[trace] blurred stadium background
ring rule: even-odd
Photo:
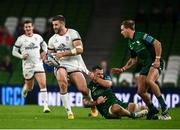
[[[0,0],[0,61],[1,65],[0,72],[0,104],[5,105],[10,105],[41,104],[40,99],[38,99],[38,87],[35,85],[33,92],[32,91],[25,101],[21,96],[21,90],[23,83],[23,79],[20,60],[13,57],[11,53],[14,42],[18,36],[22,34],[22,22],[27,19],[33,20],[35,29],[36,32],[42,35],[46,42],[48,42],[49,37],[53,35],[53,32],[50,21],[51,17],[58,14],[65,15],[67,27],[72,28],[78,31],[82,38],[84,46],[84,52],[83,57],[86,64],[89,68],[96,64],[100,64],[101,61],[106,61],[108,65],[107,69],[117,66],[121,66],[128,60],[127,46],[127,42],[120,34],[120,24],[122,20],[128,19],[132,19],[136,21],[136,27],[137,31],[147,32],[156,38],[161,41],[163,50],[162,56],[166,61],[166,67],[164,72],[160,77],[158,81],[160,85],[165,98],[168,103],[169,107],[180,107],[180,27],[180,0],[123,0],[71,0]],[[140,102],[140,98],[135,94],[136,92],[135,81],[138,70],[138,65],[126,73],[125,72],[120,75],[112,75],[115,91],[120,98],[126,100]],[[46,71],[48,91],[52,92],[48,96],[52,98],[50,105],[60,105],[57,94],[53,94],[58,92],[58,89],[56,81],[53,75],[53,68],[49,67],[45,65]],[[72,105],[77,106],[82,106],[81,96],[74,87],[70,86],[70,90],[72,99]],[[8,64],[7,68],[3,68],[3,64]],[[154,102],[158,105],[156,100],[152,97]],[[132,97],[127,98],[128,94]]]

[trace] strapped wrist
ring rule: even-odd
[[[74,48],[70,50],[73,55],[76,55],[77,53],[77,52],[76,48]]]
[[[156,56],[156,59],[160,59],[161,57],[160,56]]]
[[[125,67],[123,67],[121,69],[123,73],[125,71]]]

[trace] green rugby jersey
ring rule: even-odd
[[[98,97],[102,96],[104,97],[105,95],[107,100],[104,102],[106,103],[100,104],[96,106],[101,115],[105,117],[106,118],[110,119],[119,118],[119,116],[113,116],[113,118],[111,114],[110,116],[109,109],[113,104],[118,104],[124,108],[126,109],[128,107],[128,103],[125,103],[119,100],[118,99],[113,92],[111,88],[104,88],[104,87],[99,85],[99,84],[94,83],[91,81],[88,86],[88,87],[91,91],[91,95],[94,101],[97,100]],[[102,79],[107,80],[111,80],[110,77],[111,76],[104,76],[104,78]]]
[[[101,85],[94,83],[92,80],[88,85],[88,87],[91,91],[91,95],[94,101],[95,99],[96,101],[99,96],[107,96],[105,97],[112,95],[116,96],[115,95],[114,93],[113,93],[111,88],[106,88],[102,86],[99,86]],[[107,80],[111,80],[110,76],[104,76],[104,78],[102,79]]]
[[[153,62],[155,58],[156,54],[155,56],[155,49],[153,45],[154,38],[151,36],[145,33],[141,32],[135,32],[133,38],[134,39],[129,39],[128,46],[129,49],[131,54],[131,57],[134,58],[137,56],[139,58],[144,61],[148,60],[147,59],[152,61]]]

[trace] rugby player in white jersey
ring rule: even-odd
[[[68,119],[74,119],[74,116],[69,102],[68,91],[68,75],[71,81],[83,95],[86,102],[89,96],[89,91],[87,87],[86,79],[82,73],[86,67],[82,58],[81,55],[83,52],[83,46],[80,35],[79,34],[76,30],[72,29],[66,28],[65,23],[65,19],[62,15],[58,15],[52,18],[52,23],[55,34],[49,39],[48,46],[48,50],[53,53],[53,54],[60,64],[60,66],[56,68],[56,72],[55,73],[56,77],[60,90],[60,96],[67,113],[68,117]],[[95,107],[94,107],[92,108],[91,109],[91,115],[94,117],[98,116],[97,115],[97,111]]]
[[[12,54],[16,57],[22,60],[22,63],[23,75],[25,79],[25,83],[22,90],[22,96],[25,97],[27,96],[28,92],[32,90],[34,85],[34,78],[35,78],[39,85],[40,89],[40,95],[43,102],[44,107],[43,112],[47,113],[51,111],[50,110],[48,106],[48,101],[46,83],[46,77],[44,69],[42,60],[45,59],[45,55],[47,52],[47,46],[45,42],[41,36],[33,33],[33,25],[32,21],[28,20],[26,21],[25,21],[23,25],[24,27],[24,34],[18,37],[13,48]],[[40,51],[42,48],[43,52],[41,54]]]

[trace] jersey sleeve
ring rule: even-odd
[[[48,42],[48,50],[55,50],[55,49],[52,38],[50,38]]]
[[[43,42],[44,42],[43,38],[39,35],[40,46],[42,46]]]
[[[40,45],[43,51],[45,51],[47,54],[47,45],[43,38],[39,35]]]
[[[79,34],[76,30],[72,30],[71,33],[71,35],[72,41],[79,40],[81,40],[81,38]]]
[[[154,38],[148,34],[145,33],[143,36],[143,40],[148,44],[153,44],[154,40]]]
[[[106,75],[105,77],[104,75],[104,80],[108,80],[112,81],[111,77]]]
[[[16,43],[15,41],[14,47],[19,48],[22,46],[22,42],[20,36],[18,39],[17,37]]]
[[[20,36],[16,41],[13,48],[12,53],[12,55],[18,58],[23,59],[23,57],[21,53],[19,51],[20,47],[21,49],[22,43]]]

